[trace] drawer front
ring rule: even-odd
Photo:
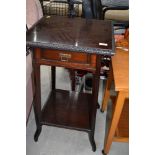
[[[36,63],[38,63],[44,65],[51,65],[60,67],[64,67],[68,68],[77,69],[87,70],[88,71],[95,72],[96,68],[96,55],[94,54],[82,53],[78,52],[60,51],[56,50],[40,49],[36,48],[38,49],[35,49],[34,58],[36,59]]]
[[[42,59],[46,59],[65,62],[79,63],[90,64],[91,62],[91,58],[90,54],[81,53],[61,51],[55,51],[46,50],[42,51],[41,55]]]

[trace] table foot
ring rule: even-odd
[[[104,155],[108,155],[103,151],[105,150],[102,150],[102,154]]]
[[[91,132],[90,134],[89,132],[89,139],[92,147],[92,151],[95,152],[96,150],[96,146],[95,142],[94,137]]]
[[[100,109],[100,106],[98,102],[97,105],[97,109]]]
[[[42,127],[38,128],[37,129],[34,136],[34,141],[37,142],[38,140],[38,138],[41,132],[42,128]]]

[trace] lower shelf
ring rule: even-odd
[[[90,125],[90,121],[89,117],[90,111],[90,107],[92,100],[92,96],[91,94],[81,93],[70,91],[55,89],[57,90],[52,91],[45,105],[42,110],[42,119],[41,124],[43,125],[47,125],[61,127],[65,128],[78,130],[85,131],[89,132],[91,130]]]

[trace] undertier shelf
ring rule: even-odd
[[[43,125],[47,125],[61,127],[71,129],[79,130],[88,132],[91,131],[90,124],[90,107],[92,103],[92,95],[90,94],[82,93],[71,91],[61,90],[57,89],[53,91],[52,90],[49,96],[49,97],[42,110],[42,119],[41,124]]]

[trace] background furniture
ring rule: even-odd
[[[107,107],[108,101],[110,97],[112,100],[112,105],[110,111],[108,108],[107,112],[107,116],[106,129],[104,144],[103,154],[107,154],[113,141],[124,142],[128,142],[129,132],[129,88],[128,83],[129,73],[129,53],[125,51],[122,49],[116,49],[116,55],[112,57],[112,61],[110,73],[106,86],[102,104],[102,112],[103,110],[104,112]],[[110,90],[113,79],[114,81],[114,88],[117,93],[117,95],[115,96],[111,96],[110,94]],[[109,114],[111,117],[112,118],[109,118]],[[111,112],[111,116],[109,113],[110,112]]]
[[[129,0],[94,0],[93,3],[93,11],[94,11],[96,16],[95,17],[99,19],[108,19],[118,21],[129,21]]]
[[[43,5],[42,8],[43,6],[44,15],[55,15],[68,16],[81,17],[83,12],[81,11],[83,11],[82,6],[82,1],[80,0],[74,1],[74,3],[71,2],[73,1],[63,0],[44,0],[42,1]]]
[[[90,142],[92,146],[92,150],[95,151],[96,150],[96,146],[94,138],[96,115],[98,97],[98,93],[101,55],[108,55],[110,56],[114,54],[113,48],[114,42],[112,34],[112,25],[110,21],[105,22],[105,21],[90,20],[88,21],[84,19],[74,18],[70,18],[62,16],[46,16],[40,20],[38,24],[27,32],[27,46],[33,47],[34,51],[34,60],[33,58],[34,65],[36,93],[34,105],[35,114],[37,129],[34,137],[35,141],[37,141],[42,129],[42,125],[47,125],[61,127],[65,128],[78,130],[87,132],[89,136]],[[82,93],[71,91],[61,90],[55,89],[55,66],[63,67],[67,68],[85,70],[93,73],[93,87],[92,94]],[[40,65],[47,65],[52,66],[52,89],[48,99],[42,110],[41,108],[41,99],[40,76]],[[106,46],[100,46],[99,42],[106,43]],[[95,29],[97,25],[98,29]],[[35,31],[39,29],[41,31]]]
[[[40,0],[43,9],[44,15],[58,15],[74,17],[79,17],[90,18],[94,18],[93,12],[92,9],[92,1],[90,0]]]

